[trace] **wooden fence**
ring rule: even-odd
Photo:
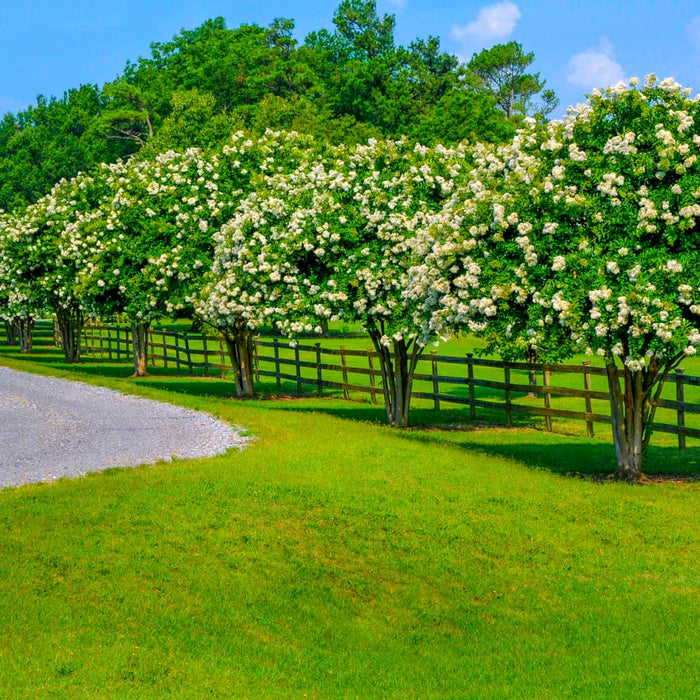
[[[470,354],[462,357],[441,355],[426,353],[419,362],[414,381],[413,399],[428,401],[436,411],[446,404],[466,406],[472,421],[477,419],[477,410],[504,412],[506,426],[512,426],[515,413],[543,417],[545,430],[552,431],[552,418],[585,422],[588,435],[593,437],[596,423],[610,424],[606,369],[585,362],[580,365],[527,364],[477,358]],[[362,350],[322,347],[321,343],[291,345],[285,341],[255,339],[255,376],[274,379],[277,386],[301,394],[311,392],[321,396],[330,389],[349,399],[351,392],[367,394],[374,405],[383,398],[382,379],[378,357],[372,349]],[[149,364],[209,376],[214,372],[224,377],[232,369],[223,339],[202,334],[149,329]],[[688,376],[680,369],[668,376],[663,396],[659,399],[654,431],[677,435],[679,450],[685,450],[687,438],[700,439],[700,377]],[[131,329],[123,326],[89,325],[84,328],[81,346],[84,354],[119,362],[132,360]],[[537,377],[537,384],[529,383],[533,371]]]

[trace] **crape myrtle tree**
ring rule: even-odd
[[[60,181],[50,192],[26,210],[32,214],[32,226],[31,231],[33,242],[29,250],[35,259],[35,279],[39,291],[43,296],[43,305],[46,310],[54,313],[66,363],[72,363],[80,361],[80,336],[84,319],[84,305],[78,285],[79,261],[66,246],[66,240],[72,239],[72,231],[99,217],[99,202],[108,186],[98,172],[96,177],[94,173],[80,173],[72,179]]]
[[[10,271],[7,261],[6,249],[8,243],[6,239],[7,233],[7,228],[10,222],[10,215],[0,211],[0,317],[3,321],[7,345],[17,345],[19,342],[19,329],[15,319],[9,312],[9,294],[12,287],[8,284],[9,280],[8,274]]]
[[[92,177],[81,174],[72,180],[62,180],[46,195],[33,204],[10,215],[4,216],[0,226],[0,294],[2,298],[2,313],[9,331],[8,341],[18,337],[22,352],[31,352],[34,319],[44,313],[55,313],[62,340],[62,345],[67,363],[79,361],[79,338],[84,310],[75,288],[76,266],[62,254],[61,241],[65,228],[86,216],[90,217],[97,197],[95,183]]]
[[[422,334],[414,319],[415,307],[421,303],[421,297],[407,299],[408,270],[416,261],[409,240],[437,214],[459,180],[469,152],[464,144],[450,150],[440,146],[431,149],[405,140],[372,141],[356,147],[336,161],[327,175],[327,182],[317,177],[317,187],[332,187],[334,206],[327,219],[326,229],[340,235],[339,251],[330,262],[328,279],[320,294],[322,303],[344,319],[361,324],[369,334],[380,361],[387,418],[390,425],[400,427],[408,426],[413,379],[417,363],[428,342],[436,339],[435,334]]]
[[[156,319],[183,307],[191,286],[209,264],[211,241],[210,228],[229,206],[229,193],[219,185],[218,158],[205,156],[197,148],[181,153],[170,151],[148,159],[103,166],[103,175],[110,188],[100,206],[99,216],[72,230],[65,247],[77,259],[80,270],[80,288],[90,312],[99,315],[124,314],[131,324],[135,376],[145,376],[147,372],[147,335],[150,324]],[[234,185],[228,177],[226,185]]]
[[[21,210],[10,214],[5,214],[0,220],[0,312],[4,321],[9,342],[17,340],[23,353],[29,353],[32,349],[32,335],[35,318],[42,313],[44,298],[37,280],[38,276],[32,249],[32,214]]]
[[[124,314],[131,324],[135,376],[144,376],[147,372],[147,332],[151,321],[163,314],[169,299],[171,278],[188,274],[179,270],[181,252],[177,237],[181,232],[181,222],[191,224],[194,219],[193,231],[182,225],[189,235],[198,229],[200,219],[207,226],[208,210],[195,211],[188,203],[192,183],[199,177],[198,167],[203,165],[198,153],[181,154],[170,152],[151,160],[123,162],[104,167],[103,174],[110,190],[100,205],[100,216],[71,231],[71,236],[65,245],[66,250],[74,255],[79,269],[79,286],[89,312],[101,316]]]
[[[638,480],[652,431],[655,410],[666,376],[700,346],[700,169],[699,102],[670,78],[659,83],[651,74],[641,88],[636,78],[592,95],[587,103],[570,110],[564,121],[541,126],[530,122],[507,147],[482,151],[468,189],[450,202],[442,220],[417,238],[426,261],[412,270],[411,289],[431,300],[423,309],[423,323],[431,329],[446,326],[467,329],[486,338],[490,350],[518,357],[534,346],[545,359],[559,359],[581,351],[602,357],[607,370],[618,477],[628,480]]]
[[[22,353],[31,351],[31,336],[36,310],[34,286],[29,283],[29,278],[25,276],[22,267],[24,263],[23,250],[28,227],[18,213],[13,214],[2,212],[0,216],[0,315],[4,322],[8,344],[20,344]]]
[[[321,157],[320,146],[310,137],[291,132],[277,134],[274,139],[268,138],[260,151],[265,156],[257,165],[258,171],[234,214],[213,236],[216,245],[212,267],[203,286],[194,298],[195,312],[207,323],[218,329],[225,341],[233,368],[237,397],[248,398],[254,396],[253,365],[253,340],[255,332],[262,326],[277,326],[289,330],[312,330],[312,325],[299,319],[311,317],[310,301],[316,288],[311,280],[316,268],[308,262],[317,246],[308,240],[316,236],[306,233],[299,223],[321,206],[314,198],[319,194],[314,187],[304,189],[304,176],[312,167],[308,164]]]
[[[388,421],[392,426],[407,426],[414,370],[428,339],[418,340],[420,329],[414,322],[415,304],[408,304],[404,294],[408,269],[415,261],[408,241],[420,225],[426,226],[453,188],[466,156],[465,146],[454,150],[413,146],[407,141],[371,141],[367,144],[331,150],[286,176],[268,180],[264,189],[247,199],[235,218],[219,235],[212,281],[204,290],[200,313],[239,327],[252,343],[252,331],[269,322],[291,336],[306,330],[320,332],[326,321],[340,319],[359,323],[367,330],[379,356]]]

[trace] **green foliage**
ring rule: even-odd
[[[523,116],[532,113],[543,117],[557,107],[558,100],[550,89],[542,92],[542,104],[533,106],[532,98],[543,90],[546,81],[540,80],[540,74],[526,72],[534,61],[534,53],[524,53],[521,44],[512,41],[482,51],[473,56],[467,67],[468,77],[478,91],[491,95],[496,101],[499,108],[503,110],[509,119],[517,115]]]
[[[48,192],[59,179],[73,177],[78,171],[90,169],[101,162],[114,160],[133,151],[133,145],[108,141],[100,137],[98,123],[104,107],[103,97],[95,86],[84,85],[79,88],[70,90],[61,98],[47,99],[39,95],[36,105],[20,112],[16,115],[6,114],[0,123],[0,209],[11,210],[35,201]]]
[[[237,115],[217,110],[215,98],[210,94],[193,90],[176,90],[171,97],[171,110],[158,129],[154,137],[148,141],[140,156],[145,158],[169,150],[185,151],[189,148],[214,148],[225,142],[242,125],[243,119]]]
[[[133,141],[141,148],[153,135],[152,109],[149,104],[149,99],[143,90],[123,80],[119,80],[113,83],[105,85],[103,92],[105,106],[99,117],[98,126],[108,140],[116,140]]]
[[[512,121],[507,119],[497,107],[494,100],[467,90],[451,90],[440,98],[438,102],[430,106],[423,118],[415,123],[411,134],[418,142],[430,144],[434,143],[455,144],[465,140],[473,143],[478,141],[487,142],[499,142],[506,141],[515,134],[516,126]]]
[[[343,0],[333,15],[334,30],[312,32],[300,45],[294,37],[294,20],[276,17],[268,27],[245,25],[230,29],[221,17],[210,19],[194,30],[183,30],[170,41],[153,43],[150,55],[127,63],[122,75],[104,87],[82,86],[59,99],[38,97],[36,105],[16,115],[6,115],[0,123],[0,208],[8,210],[36,201],[60,179],[72,177],[102,162],[114,162],[147,146],[150,155],[171,149],[221,147],[231,133],[242,126],[260,135],[269,128],[302,131],[334,143],[357,143],[375,137],[418,139],[428,143],[455,143],[464,138],[498,142],[511,136],[512,126],[502,117],[503,91],[485,89],[486,77],[471,84],[457,58],[441,50],[438,38],[417,39],[406,47],[395,44],[395,16],[378,14],[375,0]],[[499,69],[508,73],[513,86],[510,113],[547,113],[556,101],[550,91],[541,92],[541,106],[531,104],[533,95],[541,91],[544,81],[525,72],[533,57],[512,44],[490,50],[502,57]]]

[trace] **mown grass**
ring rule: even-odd
[[[573,478],[564,473],[612,470],[612,447],[604,441],[527,429],[468,428],[443,432],[439,421],[454,424],[459,413],[416,411],[423,428],[401,433],[378,425],[382,408],[332,399],[236,401],[227,382],[160,375],[142,381],[128,378],[129,367],[87,362],[76,369],[62,366],[53,351],[43,348],[32,360],[3,351],[2,364],[76,378],[204,410],[247,428],[257,439],[247,450],[216,458],[129,469],[0,491],[0,687],[5,697],[398,697],[649,697],[695,697],[700,683],[700,584],[700,483],[631,486]],[[658,446],[651,459],[656,466],[700,472],[696,447],[681,457],[673,447]]]

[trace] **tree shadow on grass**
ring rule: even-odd
[[[503,411],[479,409],[477,421],[471,422],[467,408],[442,408],[438,412],[432,408],[416,407],[411,410],[412,427],[406,430],[396,430],[394,434],[404,439],[443,445],[457,446],[465,450],[520,462],[530,468],[544,470],[563,475],[583,476],[602,480],[614,474],[616,467],[613,439],[604,437],[591,438],[566,432],[566,426],[554,423],[555,433],[542,430],[543,419],[525,414],[513,414],[513,428],[505,428]],[[366,401],[343,400],[342,395],[318,397],[312,394],[297,397],[291,393],[295,387],[282,385],[282,392],[273,384],[256,387],[262,391],[253,402],[266,409],[300,413],[320,413],[345,420],[386,426],[386,413],[383,404],[374,405]],[[700,477],[700,446],[692,446],[683,454],[675,446],[654,444],[654,438],[647,454],[645,473],[649,475],[682,475]],[[208,396],[236,399],[232,382],[218,378],[149,377],[137,381],[153,388],[204,397]]]
[[[470,422],[468,409],[450,409],[437,411],[426,408],[416,408],[411,412],[413,427],[406,430],[397,429],[394,434],[403,439],[444,446],[456,446],[468,452],[478,452],[492,457],[511,459],[531,468],[563,475],[605,480],[616,472],[615,452],[611,437],[590,438],[560,431],[547,432],[540,427],[541,419],[525,415],[513,415],[514,425],[511,429],[503,426],[503,412],[480,410],[477,421]],[[366,403],[307,397],[305,400],[275,401],[266,402],[265,407],[270,410],[323,413],[345,420],[386,425],[386,414],[383,405],[374,406]],[[691,446],[682,454],[674,445],[654,444],[653,439],[648,451],[644,472],[651,477],[664,475],[700,479],[700,446]]]
[[[514,460],[532,468],[569,476],[578,476],[605,480],[616,472],[615,450],[611,440],[580,437],[557,433],[550,433],[534,429],[511,429],[494,426],[481,426],[451,434],[447,440],[435,435],[435,431],[424,432],[420,431],[406,433],[406,438],[437,444],[453,444],[472,452]],[[647,453],[644,474],[651,476],[671,476],[700,478],[700,447],[690,447],[683,453],[673,446],[651,444]]]

